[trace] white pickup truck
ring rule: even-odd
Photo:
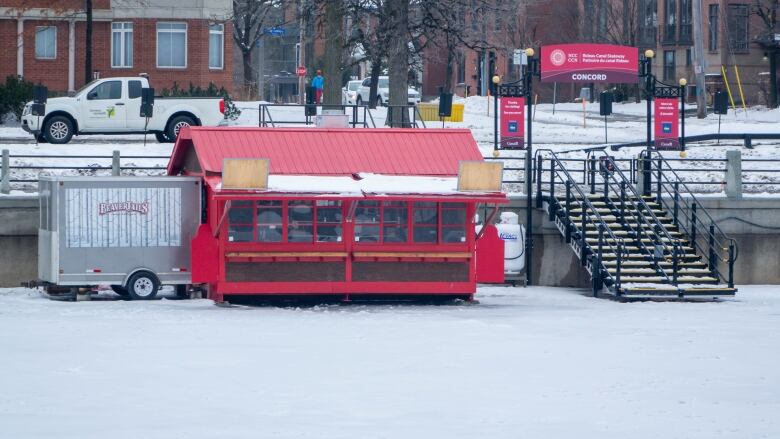
[[[76,92],[72,97],[61,97],[48,99],[44,116],[34,116],[31,110],[32,102],[27,103],[23,111],[22,120],[22,128],[42,141],[58,144],[68,143],[73,135],[103,134],[153,133],[160,142],[173,142],[182,127],[191,125],[206,126],[216,126],[224,122],[225,101],[221,98],[173,98],[155,97],[152,117],[147,120],[140,116],[142,88],[149,87],[148,79],[144,77],[116,77],[96,80],[89,83]]]

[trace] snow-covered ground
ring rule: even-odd
[[[680,168],[696,170],[682,173],[682,178],[693,181],[724,182],[725,156],[728,149],[742,150],[745,181],[778,183],[767,186],[750,184],[745,186],[745,192],[780,192],[780,140],[753,141],[754,149],[746,149],[740,140],[689,144],[687,160],[674,163]],[[566,151],[565,158],[583,158],[586,153],[580,150],[591,146],[604,144],[604,118],[598,115],[598,103],[588,103],[585,108],[585,126],[583,126],[583,107],[581,103],[561,103],[556,105],[554,115],[552,104],[539,104],[536,108],[533,136],[535,149],[548,148],[558,152]],[[147,155],[165,157],[169,155],[173,145],[156,143],[153,136],[147,136],[147,145],[143,145],[143,135],[111,136],[82,136],[69,145],[33,144],[31,136],[17,127],[0,127],[0,149],[9,149],[11,155],[99,155],[110,156],[112,150],[120,150],[122,155],[133,156]],[[493,153],[493,98],[475,96],[455,101],[465,105],[465,122],[445,122],[445,128],[470,128],[485,157]],[[609,117],[609,143],[641,142],[645,137],[645,103],[615,103],[613,115]],[[780,133],[780,109],[768,110],[761,107],[731,112],[722,118],[721,133]],[[12,158],[13,165],[21,166],[110,166],[110,159]],[[690,114],[686,119],[686,135],[717,133],[719,116],[711,114],[701,120]],[[237,102],[242,114],[233,124],[243,126],[258,126],[259,120],[258,102]],[[304,120],[302,107],[271,107],[271,117],[275,120]],[[148,166],[163,166],[168,162],[165,158],[123,160],[123,165]],[[510,159],[524,156],[524,151],[501,151],[501,158],[508,158],[505,167],[522,167],[522,161]],[[371,111],[376,127],[383,127],[388,113],[384,107]],[[635,157],[641,149],[635,147],[609,153],[619,158]],[[41,170],[13,170],[14,179],[34,178]],[[723,190],[723,185],[710,184],[694,187],[696,191],[719,192]],[[522,173],[507,171],[507,178],[522,178]],[[441,128],[441,122],[426,122],[427,128]],[[678,152],[664,152],[666,158],[679,159]],[[34,185],[14,184],[19,189],[34,190]],[[67,170],[45,170],[42,172],[75,173]],[[161,172],[157,171],[128,171],[136,174]],[[769,159],[771,162],[750,162],[755,159]],[[110,172],[89,170],[84,172],[100,174]],[[749,172],[770,169],[778,172]]]
[[[321,306],[306,308],[219,308],[207,300],[135,302],[52,302],[27,289],[0,289],[0,438],[258,438],[262,437],[331,438],[735,438],[777,438],[780,430],[780,292],[776,287],[743,286],[735,299],[719,303],[621,303],[589,297],[570,289],[481,287],[478,306],[380,305]]]

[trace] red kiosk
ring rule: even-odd
[[[209,297],[219,302],[232,295],[339,295],[345,297],[375,295],[442,295],[472,298],[478,282],[503,282],[503,244],[493,226],[485,227],[478,237],[473,220],[479,204],[490,205],[494,214],[498,204],[509,202],[500,190],[501,164],[484,162],[470,131],[462,130],[191,127],[179,135],[167,169],[168,175],[196,175],[204,179],[203,214],[196,238],[192,242],[192,283],[206,285]]]

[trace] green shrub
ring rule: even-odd
[[[25,103],[33,99],[33,83],[15,75],[8,75],[4,84],[0,84],[0,124],[2,121],[2,116],[12,111],[19,120],[20,120]]]

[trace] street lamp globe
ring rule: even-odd
[[[679,85],[683,87],[687,85],[687,79],[685,78],[680,78],[679,81]]]
[[[529,57],[533,57],[535,53],[534,49],[532,48],[527,48],[525,51],[526,55]]]
[[[644,53],[645,57],[648,59],[652,59],[654,56],[654,51],[650,49],[647,49]]]
[[[493,85],[494,84],[499,84],[500,80],[500,76],[498,75],[494,75],[492,78]]]

